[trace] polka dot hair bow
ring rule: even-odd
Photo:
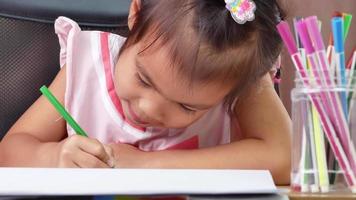
[[[239,24],[244,24],[248,21],[253,21],[255,18],[255,14],[256,7],[255,3],[251,0],[225,0],[226,6],[226,8],[230,11],[231,15],[235,21]]]

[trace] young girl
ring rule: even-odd
[[[73,130],[60,116],[51,104],[42,96],[28,109],[9,131],[0,144],[0,166],[33,167],[93,167],[144,168],[199,168],[266,169],[270,170],[277,185],[289,182],[291,124],[288,115],[274,90],[269,72],[273,69],[281,50],[281,40],[275,27],[283,15],[276,0],[241,0],[132,0],[128,23],[131,32],[127,38],[109,33],[94,31],[82,31],[74,21],[64,17],[58,18],[55,23],[55,30],[58,35],[61,48],[60,55],[61,69],[49,88],[88,134],[89,138],[77,136]]]

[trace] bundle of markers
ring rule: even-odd
[[[331,188],[337,184],[337,179],[342,182],[346,183],[351,192],[356,193],[356,159],[355,142],[356,132],[355,128],[356,118],[355,110],[356,106],[352,104],[356,97],[356,76],[355,69],[356,53],[355,48],[352,52],[348,62],[346,62],[344,47],[351,23],[352,15],[344,13],[339,13],[331,19],[332,32],[329,46],[325,48],[321,32],[321,23],[316,16],[313,16],[302,19],[294,19],[294,37],[287,22],[282,21],[277,28],[287,48],[297,72],[297,79],[300,80],[301,87],[305,92],[309,105],[305,106],[306,110],[297,112],[306,113],[306,119],[302,119],[302,133],[293,133],[302,135],[298,162],[297,172],[292,174],[291,181],[292,187],[296,190],[304,192],[329,192]],[[337,172],[342,175],[337,178]]]

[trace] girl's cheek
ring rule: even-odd
[[[116,90],[118,97],[123,99],[130,100],[130,99],[137,98],[139,93],[140,93],[140,89],[137,87],[137,83],[132,79],[131,79],[128,77],[123,77],[123,78],[119,80],[117,85]]]

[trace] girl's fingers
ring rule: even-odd
[[[104,145],[105,150],[107,154],[108,154],[110,158],[107,163],[110,167],[114,168],[115,166],[116,159],[112,148],[110,146]]]
[[[96,157],[105,163],[108,163],[111,158],[106,151],[103,144],[98,141],[99,140],[87,138],[86,137],[78,136],[77,142],[78,147],[83,151],[88,153]]]
[[[60,152],[60,161],[58,165],[68,167],[83,167],[87,168],[98,167],[103,168],[114,167],[114,163],[115,163],[113,150],[108,146],[104,145],[97,140],[77,135],[72,135],[74,136],[70,136],[62,146]]]
[[[73,162],[78,166],[81,168],[109,168],[110,166],[106,163],[91,154],[87,153],[88,152],[81,151],[81,152],[74,155]]]

